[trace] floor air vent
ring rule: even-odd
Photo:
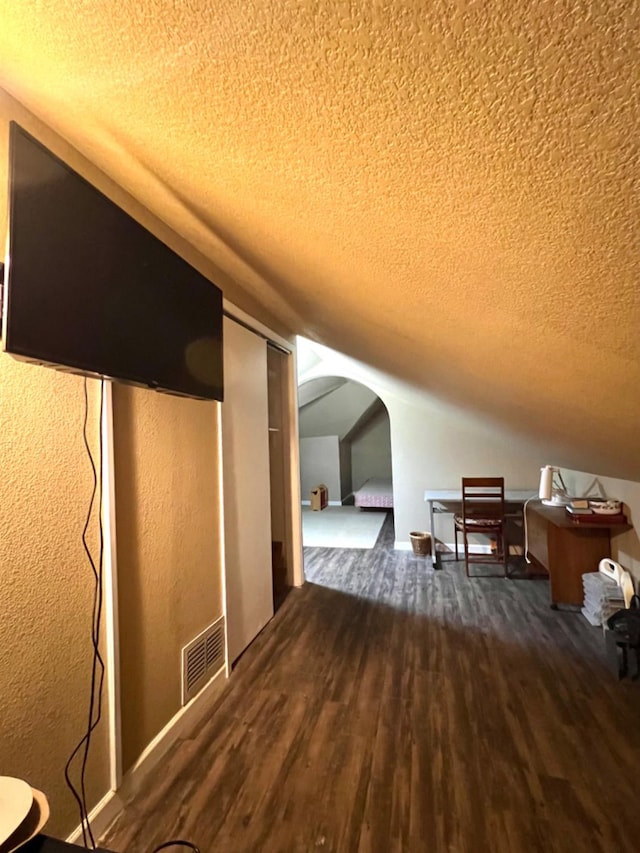
[[[225,664],[225,642],[224,617],[221,617],[182,649],[182,701],[183,705],[196,695],[199,691]]]

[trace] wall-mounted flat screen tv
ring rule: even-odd
[[[10,128],[9,225],[3,313],[3,344],[5,351],[19,358],[88,375],[107,377],[190,397],[221,400],[223,395],[222,323],[222,291],[13,121]]]

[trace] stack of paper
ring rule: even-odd
[[[599,572],[583,574],[584,604],[582,612],[591,625],[597,626],[601,625],[615,612],[626,607],[622,590],[616,581]]]

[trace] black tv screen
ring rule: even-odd
[[[85,374],[105,377],[197,398],[223,400],[222,325],[222,291],[13,121],[10,130],[9,235],[5,280],[3,330],[4,350],[16,357]]]

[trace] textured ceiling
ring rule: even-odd
[[[300,0],[186,0],[0,1],[0,84],[200,249],[289,328],[423,386],[432,393],[546,439],[550,462],[640,481],[640,280],[638,119],[640,115],[639,3],[635,0],[447,2],[315,2]]]

